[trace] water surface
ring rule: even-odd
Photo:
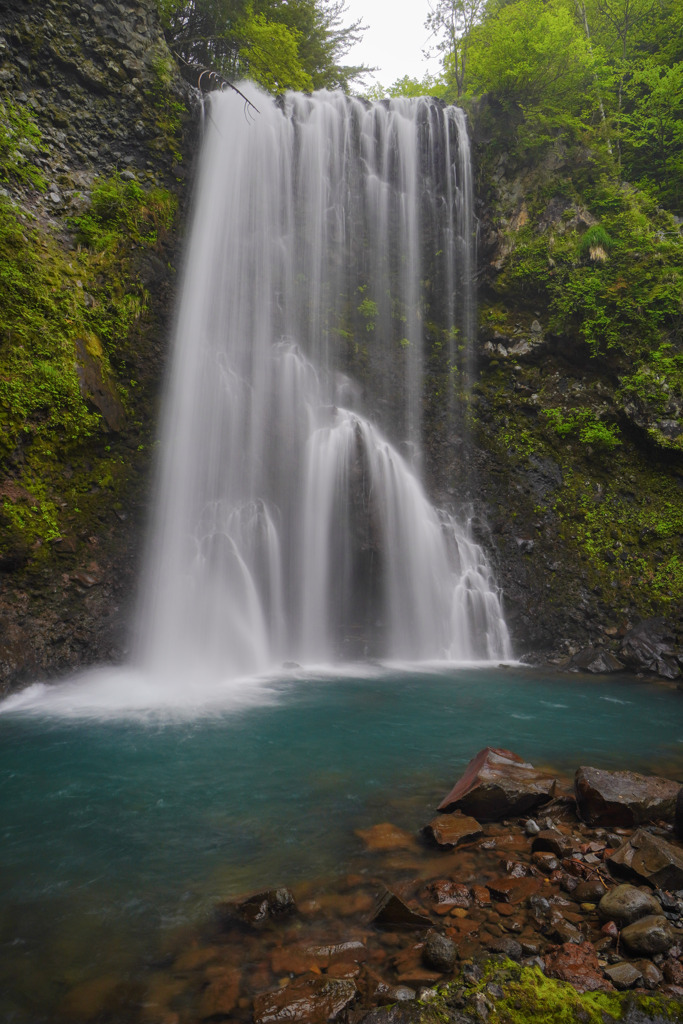
[[[65,981],[113,971],[130,972],[162,952],[167,934],[208,914],[214,899],[258,887],[340,875],[363,862],[363,849],[353,830],[386,819],[413,830],[421,826],[477,750],[486,745],[509,747],[532,762],[571,774],[579,764],[660,772],[674,778],[683,776],[683,724],[679,692],[625,677],[600,680],[491,667],[432,671],[360,669],[345,677],[300,672],[205,696],[204,703],[152,701],[153,689],[132,709],[125,699],[130,681],[125,671],[51,689],[36,689],[0,707],[0,777],[1,807],[0,989],[10,993],[3,1020],[35,1022]],[[46,990],[34,1006],[37,971]]]

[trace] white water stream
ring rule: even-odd
[[[280,105],[260,93],[252,96],[261,113],[250,119],[240,98],[230,93],[211,96],[162,429],[159,491],[141,607],[138,663],[148,670],[177,675],[200,668],[227,678],[267,671],[285,661],[315,663],[362,658],[471,660],[507,658],[511,651],[496,587],[483,551],[453,518],[432,508],[420,482],[425,335],[421,283],[427,272],[436,273],[446,296],[446,335],[452,342],[470,335],[474,321],[471,282],[473,224],[467,135],[462,111],[425,100],[400,100],[371,105],[336,94],[288,95]],[[427,269],[424,252],[431,245],[436,269]]]

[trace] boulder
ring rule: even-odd
[[[572,657],[569,663],[569,667],[596,674],[607,674],[624,671],[625,665],[607,650],[603,648],[588,647],[582,650]]]
[[[661,906],[655,897],[651,894],[628,884],[622,884],[605,894],[601,899],[598,905],[598,915],[602,921],[614,921],[620,928],[632,923],[642,917],[655,914],[661,914]]]
[[[680,677],[681,671],[678,661],[678,651],[676,637],[661,617],[642,621],[624,636],[619,651],[619,658],[632,669],[650,672],[667,679],[676,679]]]
[[[631,953],[637,956],[650,956],[660,953],[665,952],[673,946],[675,941],[675,933],[666,918],[659,913],[641,918],[623,929],[621,933],[621,938],[624,944]]]
[[[487,747],[478,753],[469,763],[463,775],[437,808],[444,813],[458,809],[481,820],[494,820],[507,816],[520,816],[551,799],[555,792],[556,778],[538,770],[514,753],[504,749]]]
[[[436,932],[429,932],[422,951],[422,960],[426,967],[444,974],[452,972],[454,968],[457,956],[456,947],[452,940]]]
[[[294,1020],[300,1024],[325,1024],[336,1019],[353,1001],[358,993],[355,983],[349,979],[331,979],[323,976],[319,977],[298,979],[281,989],[256,996],[253,1005],[253,1024],[290,1024]]]
[[[285,888],[262,891],[230,901],[223,901],[217,906],[218,917],[229,922],[236,920],[248,924],[261,924],[267,920],[285,915],[294,911],[296,907],[295,899],[291,891]]]
[[[608,863],[617,873],[624,872],[630,873],[658,888],[676,890],[683,888],[683,849],[668,842],[661,837],[648,832],[640,828],[620,846],[608,859]]]
[[[605,978],[599,965],[595,948],[588,941],[581,945],[566,943],[552,949],[546,954],[545,959],[546,974],[550,977],[569,982],[580,992],[593,991],[613,991],[613,984]]]
[[[481,825],[473,818],[465,815],[458,811],[448,814],[439,815],[422,829],[423,834],[442,848],[452,848],[463,842],[476,838],[482,834]]]
[[[386,888],[378,900],[372,920],[375,925],[392,929],[401,928],[426,928],[431,927],[431,922],[428,917],[411,909],[397,894]]]
[[[675,806],[680,784],[663,778],[642,775],[628,771],[609,771],[588,767],[580,767],[576,772],[574,785],[578,812],[583,820],[592,825],[630,827],[657,819],[674,820]]]

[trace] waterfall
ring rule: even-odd
[[[472,294],[473,221],[467,132],[462,111],[427,100],[401,99],[372,104],[336,93],[288,94],[281,102],[249,92],[260,113],[251,118],[234,92],[210,97],[162,428],[158,494],[142,597],[138,660],[148,669],[179,673],[202,667],[226,677],[262,672],[288,660],[311,663],[363,658],[471,660],[509,657],[511,652],[497,591],[483,550],[451,515],[433,508],[421,483],[423,404],[428,353],[425,288],[441,294],[441,376],[466,375],[474,318]]]

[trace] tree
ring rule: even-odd
[[[358,20],[347,27],[341,24],[345,9],[345,0],[158,0],[167,39],[173,50],[185,61],[211,67],[228,79],[250,77],[270,91],[278,92],[289,88],[303,90],[323,87],[348,89],[349,82],[363,75],[368,69],[361,66],[343,66],[341,58],[362,34],[363,27]]]
[[[436,48],[445,55],[445,64],[455,82],[458,98],[465,92],[469,49],[472,31],[481,18],[485,8],[485,0],[432,0],[430,11],[425,24],[436,40]]]
[[[492,91],[501,101],[522,108],[528,128],[540,137],[549,131],[566,130],[572,132],[584,126],[597,107],[595,83],[600,71],[600,63],[590,43],[568,9],[558,4],[554,6],[541,0],[519,0],[500,8],[472,31],[469,45],[470,63],[470,87],[475,91]]]

